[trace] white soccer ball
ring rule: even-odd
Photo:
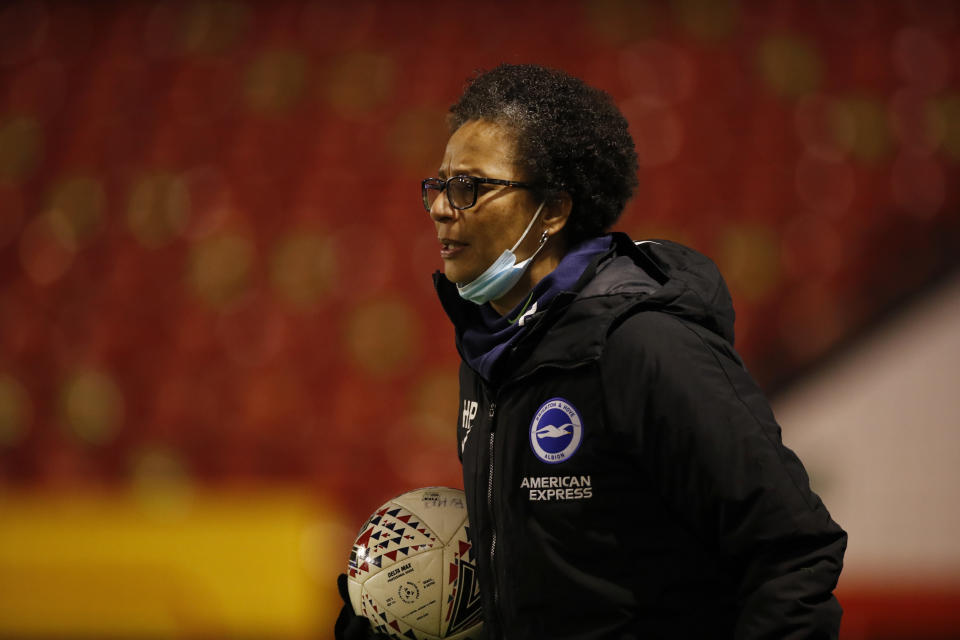
[[[408,492],[389,501],[376,510],[363,526],[353,546],[348,565],[348,590],[355,614],[367,617],[375,631],[397,639],[424,640],[476,640],[482,636],[482,618],[474,549],[469,537],[469,527],[464,492],[444,487],[429,487]]]

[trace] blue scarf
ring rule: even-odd
[[[520,338],[531,317],[544,311],[559,292],[572,290],[594,257],[609,250],[611,246],[611,236],[607,235],[589,239],[577,245],[566,254],[555,269],[535,285],[528,296],[507,314],[501,316],[488,304],[478,305],[462,299],[454,290],[450,295],[449,288],[441,289],[441,281],[450,284],[439,273],[434,277],[441,301],[459,336],[462,358],[488,382],[498,359]]]

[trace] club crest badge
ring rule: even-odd
[[[561,463],[571,458],[577,450],[581,442],[583,430],[581,418],[576,408],[563,398],[553,398],[541,404],[530,425],[530,441],[533,452],[542,461],[551,464]]]

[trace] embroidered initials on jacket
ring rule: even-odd
[[[460,452],[463,453],[466,443],[473,425],[473,421],[477,415],[478,409],[478,402],[466,399],[463,402],[463,407],[461,421],[461,427],[465,432],[460,444]]]

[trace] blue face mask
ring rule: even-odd
[[[517,283],[543,246],[547,238],[546,231],[541,237],[539,246],[531,256],[518,264],[514,252],[526,236],[545,204],[545,200],[539,207],[520,238],[511,249],[505,251],[480,275],[470,282],[463,285],[457,285],[458,291],[461,297],[477,304],[481,304],[498,299],[510,291]]]

